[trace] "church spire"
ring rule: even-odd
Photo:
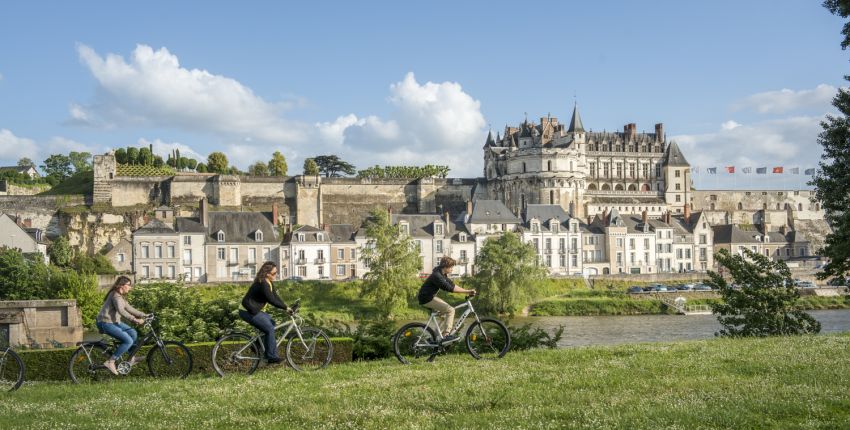
[[[582,122],[578,112],[577,103],[574,105],[574,109],[569,128],[567,132],[584,132],[584,130]]]

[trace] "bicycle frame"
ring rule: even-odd
[[[137,346],[131,355],[128,356],[128,361],[138,353],[141,349],[141,347],[147,345],[152,340],[155,345],[159,347],[164,346],[161,339],[153,328],[150,321],[146,321],[144,324],[145,334],[141,341],[137,340],[133,346]],[[108,345],[102,338],[100,341],[84,343],[79,346],[82,348],[90,364],[93,363],[91,352],[94,347],[98,345]],[[165,353],[165,357],[168,363],[171,364],[171,358]],[[117,340],[111,337],[107,338],[112,341],[112,347]],[[119,357],[118,363],[125,361]]]
[[[480,320],[469,298],[467,298],[465,302],[453,307],[456,310],[467,308],[456,320],[454,327],[447,333],[450,335],[458,332],[469,315],[472,314],[476,321],[480,323]],[[435,311],[430,313],[430,317],[426,323],[426,328],[431,327],[432,321],[436,331],[439,340],[442,340],[444,337],[436,318],[441,314]]]
[[[304,346],[307,347],[307,345],[303,338],[303,336],[299,326],[304,320],[296,314],[294,315],[290,315],[289,321],[284,322],[275,326],[275,332],[285,327],[287,327],[285,332],[276,340],[276,347],[279,347],[293,329]],[[260,339],[265,335],[257,329],[257,334],[248,341],[244,346],[234,353],[234,357],[241,359],[257,359],[255,358],[242,356],[243,351],[255,343],[259,344],[261,356],[265,355],[265,347],[264,342]]]

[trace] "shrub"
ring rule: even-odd
[[[561,339],[565,328],[562,324],[551,334],[545,330],[538,327],[533,327],[531,323],[527,323],[521,326],[509,326],[509,331],[511,335],[511,351],[521,351],[536,348],[543,348],[554,349],[558,347],[558,343]]]

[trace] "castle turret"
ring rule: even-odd
[[[676,213],[682,213],[686,205],[690,203],[692,183],[690,173],[690,166],[675,142],[671,142],[667,148],[662,162],[665,188],[665,201]]]

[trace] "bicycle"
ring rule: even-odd
[[[329,364],[333,354],[333,346],[329,338],[321,329],[313,327],[303,327],[303,318],[299,315],[300,298],[291,305],[288,315],[289,320],[276,326],[275,332],[286,327],[285,332],[277,339],[276,348],[286,339],[285,357],[289,365],[296,371],[312,371],[322,369]],[[228,373],[242,373],[250,375],[255,372],[265,354],[265,347],[262,339],[265,335],[258,330],[253,337],[247,333],[238,331],[231,331],[218,339],[212,351],[212,361],[213,367],[220,377]]]
[[[119,375],[126,376],[131,372],[133,367],[132,360],[144,345],[153,344],[152,348],[147,352],[146,361],[150,376],[157,377],[176,377],[183,379],[191,372],[193,365],[193,358],[189,349],[181,342],[161,339],[152,325],[156,317],[151,314],[145,317],[143,325],[146,334],[142,340],[135,343],[126,361],[120,356],[116,362],[116,369]],[[109,338],[110,342],[105,339],[96,341],[78,342],[79,347],[72,354],[68,364],[68,372],[71,379],[74,383],[82,383],[91,382],[112,377],[112,373],[102,364],[109,359],[117,347],[118,340]]]
[[[5,350],[0,353],[0,390],[5,391],[14,391],[20,387],[24,381],[25,371],[25,366],[20,356],[11,349],[11,346],[7,346]]]
[[[453,308],[458,309],[467,308],[457,320],[449,335],[458,333],[468,315],[473,315],[475,320],[468,328],[464,338],[468,352],[476,359],[493,359],[503,357],[509,350],[511,343],[510,333],[502,322],[493,318],[479,318],[470,300],[471,296],[466,298],[465,302]],[[392,338],[393,350],[399,361],[404,364],[410,364],[421,361],[432,362],[438,354],[446,352],[455,342],[443,344],[444,338],[437,322],[438,312],[431,312],[429,319],[426,323],[417,322],[409,323],[401,327]]]

